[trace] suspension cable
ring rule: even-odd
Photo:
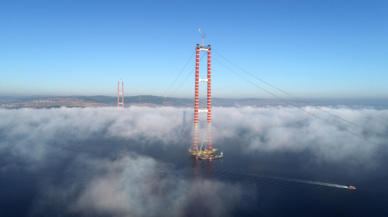
[[[195,66],[192,70],[187,76],[184,80],[177,88],[178,89],[174,89],[176,90],[168,97],[170,97],[184,84],[188,78],[193,72],[195,70]],[[200,62],[202,60],[204,56],[203,55],[200,59]]]
[[[316,115],[301,108],[282,98],[270,92],[256,84],[247,79],[231,69],[220,62],[213,57],[212,59],[230,71],[241,78],[264,91],[269,94],[282,101],[308,114],[325,122],[333,126],[337,127],[337,128],[364,140],[373,144],[378,145],[378,144],[364,137],[358,135],[354,133],[349,131],[344,128],[330,122]]]
[[[339,119],[362,129],[369,132],[385,138],[388,139],[388,137],[380,133],[370,130],[359,125],[343,118],[337,115],[333,114],[318,107],[310,104],[307,102],[295,96],[290,94],[275,86],[257,77],[251,73],[243,69],[230,61],[215,51],[213,50],[215,53],[228,62],[241,70],[246,73],[260,81],[283,93],[305,104],[319,110],[324,112],[330,115]]]
[[[195,51],[191,54],[191,55],[189,59],[186,63],[182,70],[180,71],[178,75],[175,79],[167,89],[162,95],[162,96],[166,96],[165,95],[168,91],[174,84],[177,80],[188,64],[194,55]]]

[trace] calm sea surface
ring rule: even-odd
[[[151,142],[140,146],[135,141],[97,140],[95,141],[76,141],[70,145],[59,148],[58,152],[63,153],[63,157],[51,159],[52,164],[48,165],[43,169],[32,172],[26,172],[18,167],[0,173],[0,216],[29,216],[40,194],[39,187],[47,180],[61,182],[67,179],[88,179],[88,175],[92,171],[84,171],[82,167],[69,172],[68,167],[80,154],[91,156],[97,159],[111,158],[120,153],[132,152],[155,159],[156,161],[168,166],[169,170],[159,172],[187,181],[204,180],[215,181],[238,187],[243,191],[248,193],[233,205],[229,214],[233,216],[388,216],[388,170],[381,165],[388,165],[388,158],[383,156],[377,159],[374,166],[337,162],[331,163],[320,161],[312,154],[308,152],[252,152],[242,148],[238,141],[222,141],[212,146],[223,151],[224,158],[220,160],[206,161],[196,160],[190,157],[187,151],[190,146],[189,142],[178,144],[158,144]],[[186,208],[185,216],[208,216],[207,212],[201,208],[202,201]],[[12,164],[13,159],[2,155],[0,162],[3,167]],[[355,186],[357,190],[348,190],[340,186]],[[82,216],[82,214],[70,214],[66,216]],[[50,217],[50,206],[46,214]],[[18,163],[23,166],[29,162]],[[221,192],[227,196],[229,192]],[[330,184],[339,185],[336,187]]]

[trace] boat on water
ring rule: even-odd
[[[356,188],[357,187],[351,186],[349,186],[348,189],[355,190]]]

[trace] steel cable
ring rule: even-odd
[[[321,120],[331,125],[336,127],[341,130],[345,131],[355,136],[373,144],[378,145],[378,144],[368,139],[358,135],[354,133],[349,131],[344,128],[334,124],[314,114],[303,109],[298,107],[299,106],[294,105],[290,102],[270,92],[254,83],[244,77],[240,75],[236,72],[232,70],[217,60],[213,57],[213,61],[214,60],[221,65],[236,75],[255,86],[259,88],[267,93],[284,102],[304,112]]]
[[[352,122],[345,119],[339,116],[335,115],[316,106],[312,105],[305,101],[288,93],[265,81],[259,78],[247,71],[238,66],[227,59],[215,51],[213,50],[215,53],[228,62],[241,70],[246,73],[260,81],[285,94],[307,105],[324,112],[330,115],[348,123],[358,127],[364,130],[385,138],[388,139],[388,137],[380,133],[370,130]]]
[[[177,80],[188,64],[192,58],[195,52],[196,51],[194,51],[187,62],[186,63],[185,65],[178,75],[172,83],[162,95],[162,96],[166,96],[165,95],[168,91],[174,84]]]

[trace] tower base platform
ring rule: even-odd
[[[207,155],[201,155],[196,157],[196,159],[207,160],[211,161],[212,160],[221,159],[223,156],[222,152],[221,155],[213,155],[215,154]]]
[[[200,151],[194,151],[190,149],[189,151],[191,155],[197,159],[206,160],[212,160],[219,159],[223,157],[223,154],[222,151],[220,155],[215,155],[214,152],[215,152],[219,149],[205,150],[207,149]]]
[[[214,154],[214,151],[215,153],[218,149],[207,150],[207,149],[199,151],[194,150],[190,149],[187,151],[189,151],[191,155],[197,157],[195,156],[209,155]]]

